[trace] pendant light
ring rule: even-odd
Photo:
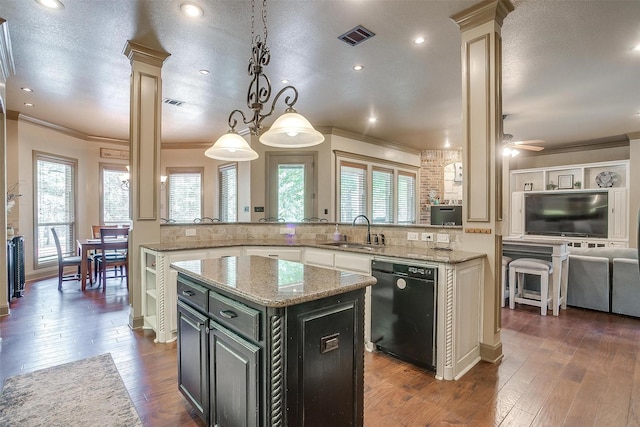
[[[205,151],[205,155],[218,160],[247,161],[257,159],[258,155],[250,146],[236,131],[236,127],[240,120],[248,127],[252,135],[258,136],[261,143],[274,147],[295,148],[307,147],[319,144],[324,141],[324,136],[312,127],[309,121],[293,109],[298,97],[298,91],[294,86],[289,85],[280,90],[273,99],[269,111],[263,114],[264,105],[269,102],[271,95],[271,84],[269,79],[264,73],[262,69],[270,63],[270,51],[266,44],[268,35],[267,26],[266,0],[263,0],[262,9],[263,34],[254,35],[255,0],[252,0],[251,30],[252,50],[252,56],[249,63],[249,74],[252,78],[247,95],[247,106],[252,111],[249,120],[241,110],[233,110],[228,117],[229,132],[218,139],[213,146]],[[264,135],[260,136],[263,120],[272,115],[276,103],[282,94],[288,91],[293,93],[283,98],[287,108],[284,114],[277,119],[268,131]]]

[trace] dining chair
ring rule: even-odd
[[[52,226],[51,231],[53,235],[57,253],[58,263],[58,290],[62,291],[62,281],[80,280],[80,269],[82,258],[81,256],[63,256],[59,238],[55,230]],[[77,266],[77,274],[72,274],[64,275],[64,266]],[[91,284],[93,283],[91,276],[91,258],[89,258],[89,279]]]
[[[94,270],[94,280],[98,283],[98,277],[99,269],[98,267],[101,260],[102,255],[101,251],[94,251],[91,255],[92,258],[96,267]],[[100,229],[103,228],[110,228],[108,229],[118,228],[118,225],[92,225],[92,239],[100,239]]]
[[[116,267],[124,267],[124,271],[120,268],[120,275],[118,275],[118,268],[114,269],[114,277],[124,277],[127,285],[127,289],[129,288],[128,275],[128,250],[109,250],[109,241],[113,241],[115,239],[128,239],[129,229],[127,228],[103,228],[100,229],[101,249],[102,255],[99,261],[99,267],[100,275],[103,291],[107,290],[106,289],[107,268],[111,266]]]

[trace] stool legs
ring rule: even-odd
[[[540,303],[541,313],[542,317],[547,315],[548,302],[549,298],[548,299],[549,285],[549,274],[540,276],[540,293],[541,299]]]
[[[510,309],[515,309],[515,299],[516,277],[515,270],[513,269],[509,269],[509,305]]]

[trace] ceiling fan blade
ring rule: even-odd
[[[521,149],[533,151],[540,151],[544,149],[544,147],[535,146],[519,144],[515,146],[517,149]]]
[[[523,145],[524,144],[536,144],[543,143],[546,141],[542,140],[524,140],[520,141],[513,141],[512,144],[519,146]]]

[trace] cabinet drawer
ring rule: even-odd
[[[206,313],[208,308],[207,304],[208,289],[197,284],[187,281],[184,279],[180,278],[177,283],[177,293],[179,299],[196,308]]]
[[[254,309],[217,293],[211,292],[209,296],[209,313],[214,320],[231,329],[239,333],[256,341],[260,341],[260,311]]]

